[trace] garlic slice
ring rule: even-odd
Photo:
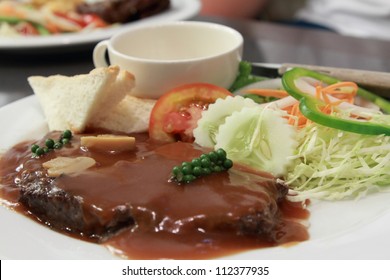
[[[81,140],[81,146],[87,147],[89,149],[94,149],[102,151],[115,151],[119,152],[126,151],[132,151],[135,147],[135,137],[104,134],[103,135],[91,136],[85,136],[81,137],[80,142]]]
[[[42,164],[43,167],[47,169],[48,175],[51,177],[57,177],[63,174],[69,174],[78,173],[83,171],[95,165],[96,161],[92,158],[88,157],[78,157],[74,158],[66,157],[58,157],[53,159]]]

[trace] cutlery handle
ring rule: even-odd
[[[390,73],[385,72],[369,71],[352,69],[340,68],[329,67],[323,66],[307,65],[299,64],[286,63],[281,65],[279,69],[279,74],[283,74],[285,72],[290,68],[295,67],[300,67],[312,70],[326,74],[345,81],[351,81],[355,82],[363,87],[379,89],[382,89],[382,91],[386,91],[386,96],[390,98]]]

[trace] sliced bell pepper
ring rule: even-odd
[[[300,102],[299,107],[302,114],[308,119],[312,121],[325,126],[356,133],[371,135],[379,135],[381,134],[390,135],[390,125],[368,121],[345,119],[322,112],[320,108],[325,105],[325,102],[309,94],[302,91],[296,86],[295,81],[300,78],[304,77],[308,77],[316,79],[328,84],[333,84],[341,81],[333,77],[303,68],[293,68],[285,73],[282,78],[282,83],[285,89],[289,94]],[[385,113],[390,113],[390,102],[366,90],[359,87],[357,94],[379,106]]]
[[[16,17],[10,16],[6,16],[0,15],[0,22],[6,22],[10,24],[15,24],[21,22],[21,19]]]
[[[33,27],[39,35],[49,35],[50,33],[47,28],[40,24],[35,22],[31,22],[26,20],[11,16],[0,16],[0,22],[5,22],[12,25],[21,24],[19,23],[27,22],[33,26]]]

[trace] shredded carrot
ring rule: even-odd
[[[323,101],[326,104],[319,109],[326,114],[332,114],[336,109],[337,111],[337,106],[344,102],[354,103],[354,100],[357,93],[358,87],[355,82],[339,82],[325,87],[321,84],[315,85],[315,97]],[[311,123],[299,110],[299,102],[297,102],[289,107],[281,108],[287,112],[289,116],[287,119],[289,124],[297,126],[299,129]],[[288,96],[287,92],[283,90],[263,89],[250,89],[245,92],[266,97],[267,96],[281,98]],[[330,95],[340,100],[335,102],[331,100]]]
[[[249,89],[245,91],[246,93],[253,94],[265,97],[269,97],[282,98],[288,96],[288,93],[284,90],[266,89]]]
[[[301,128],[307,125],[309,121],[300,111],[299,108],[299,104],[297,101],[295,104],[288,107],[283,110],[286,110],[288,114],[288,123],[291,125],[298,126],[296,127]]]
[[[319,109],[326,114],[332,114],[337,108],[337,106],[344,102],[347,102],[353,104],[358,88],[357,84],[353,82],[339,82],[325,87],[320,83],[315,86],[315,97],[323,101],[326,104]],[[312,122],[300,112],[299,107],[299,101],[289,107],[281,108],[287,112],[289,116],[287,119],[289,124],[297,126],[299,128],[301,128]],[[271,97],[282,98],[288,96],[287,92],[283,90],[267,89],[249,89],[244,92],[248,93],[258,95],[265,97]],[[340,100],[335,102],[331,100],[330,95]]]

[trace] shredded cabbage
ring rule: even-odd
[[[300,130],[298,134],[298,141],[299,143],[296,154],[293,158],[293,163],[289,165],[286,177],[286,183],[290,185],[295,195],[291,198],[298,201],[312,198],[330,200],[339,200],[349,198],[359,198],[364,196],[369,193],[386,190],[386,187],[390,187],[390,136],[378,135],[364,135],[347,132],[323,126],[313,123]]]

